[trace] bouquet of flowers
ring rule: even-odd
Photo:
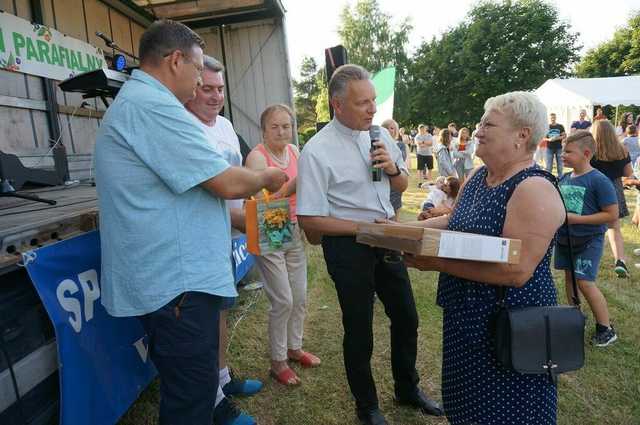
[[[289,204],[288,198],[272,199],[267,195],[261,199],[251,199],[246,201],[246,223],[247,247],[249,252],[256,255],[262,255],[266,253],[287,249],[293,242],[293,238],[292,223],[290,219]]]

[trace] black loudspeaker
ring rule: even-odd
[[[54,425],[58,423],[60,394],[58,372],[51,370],[51,364],[56,364],[55,351],[50,349],[54,340],[54,330],[42,303],[25,270],[20,269],[0,275],[0,296],[0,378],[1,388],[9,393],[0,393],[0,425]],[[21,393],[18,382],[30,387],[28,391]]]
[[[332,76],[336,69],[340,66],[348,63],[347,52],[345,48],[341,45],[340,45],[325,49],[325,64],[327,83],[328,84]],[[329,106],[330,117],[333,118],[333,110],[330,103]]]

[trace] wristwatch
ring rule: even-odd
[[[398,171],[392,174],[389,174],[385,172],[385,174],[389,177],[396,177],[400,175],[401,174],[401,170],[397,163],[395,163],[395,165],[397,170]]]

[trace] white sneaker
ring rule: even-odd
[[[640,256],[640,248],[637,248],[633,250],[633,254],[636,256]]]

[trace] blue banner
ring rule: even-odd
[[[141,324],[134,318],[116,318],[109,315],[100,303],[100,244],[98,232],[94,231],[24,254],[24,262],[31,278],[54,325],[57,339],[61,392],[60,425],[114,425],[157,373],[147,353],[147,344]]]
[[[255,257],[247,251],[247,240],[245,235],[235,237],[232,241],[232,252],[234,275],[236,284],[248,273],[255,263]]]

